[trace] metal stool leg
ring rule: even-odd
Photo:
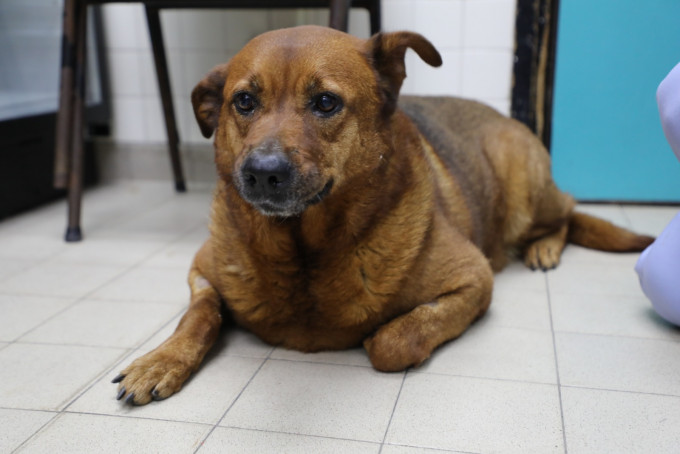
[[[381,11],[380,0],[373,2],[369,9],[370,23],[371,33],[372,35],[378,33],[381,29]]]
[[[169,151],[175,183],[175,187],[178,192],[185,192],[186,188],[184,179],[179,151],[179,137],[176,124],[166,57],[164,47],[159,13],[159,9],[146,5],[146,14],[155,63],[157,77],[162,103],[168,140]]]
[[[330,22],[329,27],[346,32],[348,28],[348,17],[351,0],[331,0],[330,9]]]
[[[73,113],[73,101],[74,77],[76,54],[75,46],[76,38],[76,0],[65,0],[64,5],[63,19],[62,54],[60,84],[60,95],[56,123],[54,178],[53,183],[56,188],[65,189],[68,185],[69,157],[71,148]]]
[[[84,139],[83,134],[83,119],[85,99],[86,47],[87,13],[87,5],[83,2],[79,2],[75,11],[76,27],[75,86],[73,104],[72,141],[68,182],[68,225],[65,237],[67,242],[81,241],[82,237],[80,222],[83,182]]]

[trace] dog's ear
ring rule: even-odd
[[[378,33],[368,40],[368,52],[379,77],[378,82],[385,99],[385,113],[389,115],[395,111],[399,91],[406,76],[404,59],[407,48],[412,48],[420,58],[430,65],[436,67],[440,66],[442,62],[440,54],[430,42],[420,34],[411,32],[401,31],[402,32]]]
[[[217,127],[221,108],[223,103],[223,90],[227,74],[227,63],[214,67],[196,86],[192,92],[191,98],[195,116],[203,136],[209,138]]]

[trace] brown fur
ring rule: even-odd
[[[222,321],[222,304],[231,318],[269,343],[308,352],[364,345],[375,369],[394,372],[423,363],[440,344],[457,337],[485,312],[491,300],[493,275],[515,254],[523,255],[528,267],[547,269],[556,266],[567,239],[586,246],[614,250],[640,250],[652,241],[596,219],[573,213],[574,199],[558,190],[551,179],[548,153],[526,127],[478,103],[452,98],[407,98],[397,101],[404,74],[404,53],[410,46],[430,65],[442,64],[438,53],[423,36],[406,32],[379,34],[366,41],[319,26],[269,32],[254,39],[227,64],[218,66],[196,86],[191,98],[203,135],[215,134],[215,160],[220,178],[212,206],[211,236],[197,254],[189,276],[192,302],[174,334],[162,346],[133,362],[119,377],[119,397],[140,405],[176,393],[213,344]],[[283,156],[292,173],[283,203],[248,195],[246,162],[257,154]],[[342,99],[341,107],[331,115],[320,114],[315,103],[324,92]],[[252,107],[245,100],[242,112],[236,107],[244,92],[257,101]]]

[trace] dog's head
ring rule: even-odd
[[[197,121],[205,138],[215,133],[216,164],[221,178],[234,183],[243,199],[265,215],[285,217],[299,215],[310,205],[318,203],[353,177],[367,176],[379,166],[382,155],[389,152],[388,120],[396,109],[398,94],[405,76],[404,55],[409,46],[430,65],[439,66],[442,59],[432,44],[420,35],[408,32],[380,33],[366,41],[325,27],[306,26],[269,32],[254,38],[229,62],[213,69],[193,90],[192,101]]]

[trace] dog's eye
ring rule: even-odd
[[[234,95],[233,99],[233,103],[236,109],[240,114],[245,115],[249,114],[255,109],[257,105],[257,101],[255,97],[249,93],[245,92],[239,92]]]
[[[316,96],[312,101],[312,108],[315,113],[322,116],[329,116],[334,114],[341,110],[342,106],[342,102],[339,97],[330,93],[324,93]]]

